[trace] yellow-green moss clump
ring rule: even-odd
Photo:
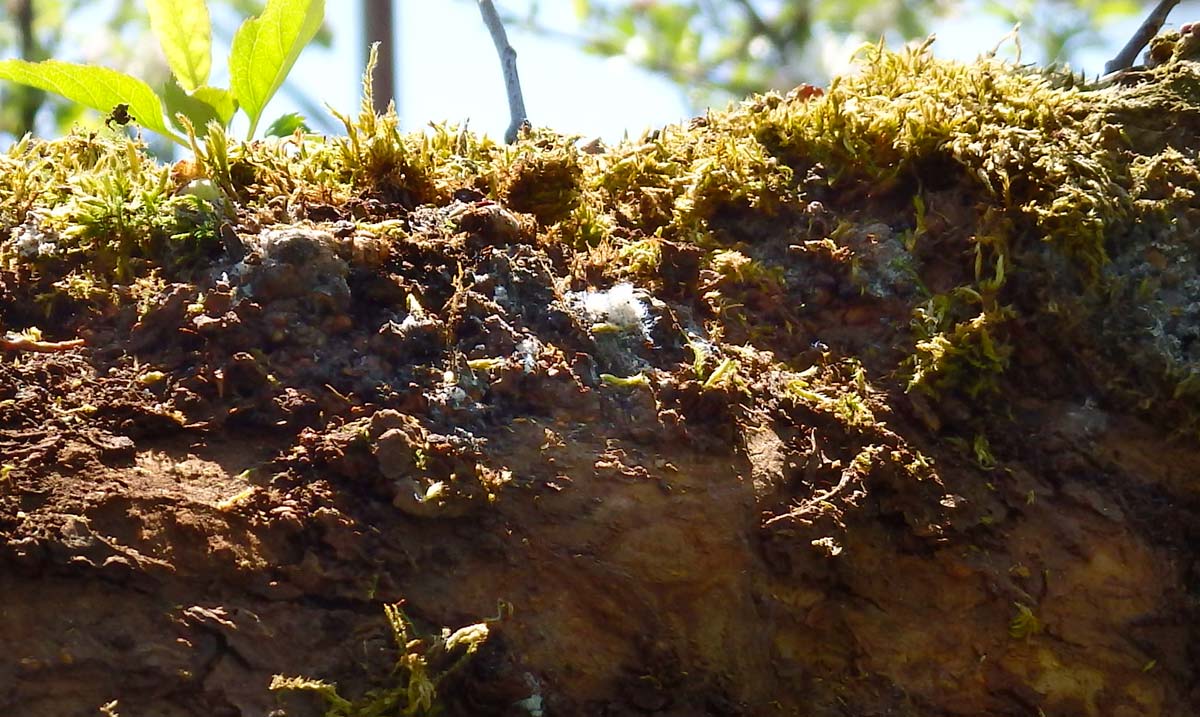
[[[810,363],[798,346],[820,340],[831,298],[889,305],[874,318],[895,327],[897,386],[977,397],[995,390],[1010,364],[1019,327],[1037,325],[1064,336],[1142,335],[1141,348],[1104,365],[1138,362],[1140,378],[1122,394],[1146,407],[1193,394],[1200,358],[1189,352],[1194,318],[1176,288],[1196,279],[1191,264],[1168,278],[1138,270],[1132,258],[1152,249],[1174,261],[1181,250],[1176,238],[1197,220],[1195,143],[1200,76],[1193,62],[1175,57],[1137,77],[1139,83],[1090,89],[1075,76],[1015,66],[988,56],[968,65],[934,59],[929,43],[895,52],[874,45],[861,51],[858,72],[835,80],[828,89],[767,95],[596,153],[570,137],[535,129],[509,147],[449,126],[402,134],[394,113],[379,117],[370,110],[370,87],[358,118],[342,117],[347,135],[232,143],[216,128],[196,138],[196,160],[165,168],[147,159],[139,144],[111,134],[77,134],[51,142],[23,140],[0,159],[0,220],[6,239],[0,247],[6,265],[32,267],[58,278],[85,276],[90,281],[128,283],[155,270],[178,274],[221,247],[220,224],[252,229],[275,223],[340,219],[375,223],[423,207],[488,197],[534,219],[539,242],[573,250],[580,279],[635,277],[647,285],[697,290],[713,335],[743,342],[792,336],[795,352],[775,347],[784,363]],[[1098,317],[1132,301],[1156,320],[1119,324]],[[682,269],[680,246],[702,255]],[[866,310],[852,306],[841,319],[852,322]],[[906,307],[896,323],[895,301]],[[1135,274],[1138,291],[1125,290]]]
[[[414,625],[399,605],[385,605],[384,609],[398,653],[392,674],[388,676],[389,687],[374,690],[355,701],[342,697],[334,684],[308,678],[276,675],[270,686],[270,690],[312,692],[323,698],[327,706],[326,717],[373,717],[387,715],[404,715],[423,716],[442,714],[438,701],[440,684],[450,678],[467,663],[489,636],[489,622],[498,622],[503,616],[506,608],[502,603],[499,615],[493,619],[454,630],[444,629],[442,634],[418,639]]]

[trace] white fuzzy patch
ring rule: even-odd
[[[583,297],[584,308],[593,320],[610,323],[623,329],[640,328],[648,310],[643,302],[635,296],[633,284],[621,283],[606,291],[587,291]]]

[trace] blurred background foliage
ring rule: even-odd
[[[976,15],[1011,26],[1021,23],[1020,37],[1029,61],[1069,64],[1081,50],[1101,44],[1101,31],[1112,23],[1149,10],[1133,0],[632,0],[621,2],[572,0],[581,32],[572,38],[588,52],[608,56],[623,56],[650,71],[665,76],[686,89],[694,109],[771,89],[788,89],[801,83],[824,84],[839,70],[852,45],[883,39],[891,45],[927,38],[938,21],[952,15]],[[539,32],[554,32],[540,23],[538,3],[516,20]]]

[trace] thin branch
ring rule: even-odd
[[[479,6],[483,20],[490,33],[500,59],[510,110],[511,121],[505,135],[506,142],[511,143],[515,141],[521,129],[528,121],[517,70],[517,53],[509,44],[503,24],[492,0],[478,0]]]
[[[1158,4],[1124,47],[1117,56],[1105,65],[1105,71],[1106,75],[1130,68],[1138,54],[1161,29],[1172,9],[1178,4],[1180,0],[1161,0]]]
[[[9,11],[14,17],[18,33],[19,58],[29,61],[35,61],[43,59],[34,29],[35,19],[35,10],[32,0],[16,0],[9,4]],[[35,131],[36,117],[45,100],[44,91],[22,86],[14,89],[14,100],[18,107],[17,111],[19,126],[14,132],[17,137]]]
[[[735,0],[738,6],[742,7],[749,20],[752,28],[755,32],[768,38],[781,58],[785,56],[786,52],[786,41],[775,30],[766,23],[749,0]]]

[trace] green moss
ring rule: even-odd
[[[41,266],[82,267],[85,273],[125,280],[133,279],[156,267],[172,268],[194,261],[215,246],[220,214],[212,201],[179,190],[172,182],[170,170],[147,157],[141,144],[125,138],[74,134],[53,143],[25,140],[15,145],[0,163],[5,185],[0,190],[0,214],[7,222],[11,240],[0,252],[7,264],[26,263]]]
[[[871,397],[874,390],[868,382],[865,369],[859,360],[852,358],[835,360],[825,355],[820,362],[798,372],[781,367],[777,369],[782,383],[780,393],[795,402],[816,410],[834,415],[845,426],[858,427],[869,426],[876,423]]]
[[[949,315],[954,300],[948,296],[938,296],[916,309],[913,327],[917,341],[909,360],[911,371],[908,388],[924,390],[931,393],[949,389],[960,389],[973,398],[998,391],[997,380],[1007,368],[1012,349],[1007,343],[996,340],[997,329],[1009,316],[1008,312],[985,310],[966,320],[956,321]]]
[[[976,186],[996,205],[1024,220],[1038,238],[1057,242],[1093,271],[1104,262],[1103,229],[1129,217],[1129,199],[1119,190],[1117,158],[1099,141],[1104,124],[1088,112],[1097,102],[1078,90],[1062,89],[1054,76],[1016,68],[991,58],[965,64],[934,60],[928,44],[896,53],[875,45],[862,53],[862,72],[836,81],[822,97],[802,102],[785,102],[772,109],[757,131],[766,143],[796,164],[825,166],[833,183],[844,185],[859,182],[882,184],[902,178],[945,183],[946,179],[926,175],[927,169],[956,168],[961,179]]]
[[[619,250],[618,256],[628,273],[637,276],[653,276],[657,274],[662,262],[662,240],[655,238],[649,238],[626,244]]]
[[[1010,622],[1009,629],[1009,635],[1014,639],[1023,639],[1041,632],[1044,627],[1030,607],[1021,603],[1014,603],[1017,613]]]
[[[543,133],[517,145],[506,158],[501,172],[499,194],[508,206],[517,211],[533,214],[542,225],[554,224],[570,215],[579,204],[583,178],[583,168],[580,161],[580,152],[569,141],[555,135]]]
[[[404,133],[394,112],[374,113],[369,80],[358,116],[340,116],[346,135],[332,138],[301,134],[249,143],[230,142],[219,127],[191,133],[197,161],[187,173],[158,165],[126,139],[78,134],[51,142],[23,140],[0,158],[0,226],[5,260],[35,264],[58,281],[74,273],[127,283],[155,266],[184,266],[217,246],[217,226],[228,219],[262,225],[303,217],[308,207],[335,207],[367,225],[424,205],[445,206],[467,189],[534,217],[541,244],[561,244],[583,255],[565,257],[578,278],[630,276],[653,282],[674,267],[664,265],[662,242],[701,247],[707,310],[739,339],[801,337],[808,279],[815,270],[846,278],[874,301],[894,298],[883,282],[873,282],[863,232],[836,229],[886,223],[900,238],[886,260],[917,289],[904,346],[909,387],[978,395],[1000,387],[1012,353],[1013,328],[1046,313],[1019,297],[1105,291],[1110,257],[1141,237],[1184,230],[1200,221],[1194,188],[1200,181],[1191,138],[1200,133],[1200,74],[1179,38],[1169,38],[1168,61],[1147,73],[1151,82],[1090,90],[1070,75],[1019,67],[986,57],[969,64],[936,60],[928,43],[896,52],[874,45],[861,51],[857,72],[834,81],[825,92],[761,96],[593,155],[571,138],[540,129],[506,147],[451,125]],[[1162,381],[1186,394],[1200,368],[1186,356],[1159,357]],[[1158,301],[1164,290],[1158,280],[1139,276],[1141,302]],[[219,196],[204,197],[179,191],[197,177],[211,181]],[[950,188],[969,210],[955,215],[940,197]],[[56,255],[21,253],[43,236]],[[802,250],[786,254],[770,242],[792,242]],[[671,285],[694,285],[682,274]]]
[[[391,685],[370,691],[358,699],[350,700],[340,695],[335,684],[309,678],[275,675],[270,686],[271,690],[312,692],[322,698],[326,705],[325,717],[382,717],[394,715],[410,715],[416,717],[431,717],[444,713],[443,696],[439,691],[445,680],[459,670],[472,658],[489,636],[489,623],[501,619],[504,610],[494,619],[451,631],[445,628],[440,635],[432,635],[418,639],[413,623],[398,605],[385,605],[384,609],[397,649],[397,658],[389,677]]]

